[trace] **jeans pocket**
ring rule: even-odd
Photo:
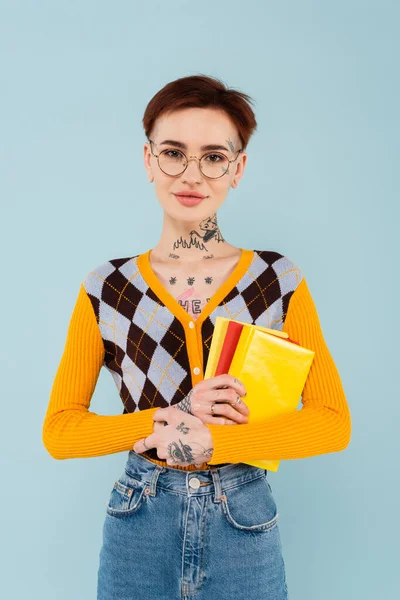
[[[237,529],[242,531],[257,532],[268,531],[277,525],[279,515],[277,511],[277,507],[270,488],[269,484],[264,475],[262,475],[230,489],[223,491],[221,504],[224,515],[230,525]]]
[[[138,512],[147,497],[145,490],[146,484],[143,482],[130,476],[125,472],[114,484],[107,505],[107,514],[111,516],[122,517],[128,516]]]

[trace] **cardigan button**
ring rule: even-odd
[[[200,368],[198,367],[194,367],[193,371],[195,375],[199,375],[200,373]]]
[[[195,325],[193,321],[191,321],[189,322],[189,326],[192,330],[195,326]]]

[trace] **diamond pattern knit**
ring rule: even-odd
[[[150,252],[132,257],[112,259],[90,271],[82,283],[71,320],[65,350],[55,379],[43,429],[43,440],[49,452],[57,458],[92,456],[131,449],[135,441],[152,433],[152,416],[157,408],[173,405],[181,401],[195,384],[203,379],[216,318],[220,316],[285,331],[289,309],[297,304],[290,299],[310,294],[301,270],[285,256],[275,251],[259,250],[242,250],[242,256],[235,270],[211,299],[195,322],[159,282],[151,268],[149,258]],[[305,321],[305,329],[315,328],[315,348],[321,343],[321,358],[325,357],[325,365],[320,365],[316,354],[309,378],[311,387],[316,376],[323,390],[330,381],[330,390],[325,398],[318,398],[324,408],[330,395],[336,404],[335,413],[313,413],[315,423],[323,417],[322,428],[327,427],[328,446],[321,440],[320,446],[302,450],[298,443],[291,448],[285,422],[291,415],[280,416],[275,422],[281,427],[278,446],[280,450],[262,449],[262,438],[269,439],[268,428],[262,431],[259,424],[249,424],[232,427],[208,425],[213,434],[214,454],[208,464],[234,461],[239,439],[241,458],[247,453],[249,458],[292,458],[339,450],[347,446],[350,438],[350,415],[339,376],[322,336],[317,315],[310,295],[308,307],[302,302],[303,309],[313,316],[314,322]],[[101,366],[106,368],[114,379],[123,405],[123,415],[111,417],[96,415],[88,410]],[[90,354],[85,357],[89,375],[80,384],[84,399],[79,412],[74,412],[72,386],[84,358],[78,356],[77,345],[85,347]],[[301,337],[301,323],[295,337],[288,331],[290,337],[312,349],[313,339]],[[166,461],[158,459],[156,448],[142,454],[159,464],[167,465]],[[112,439],[96,439],[96,426],[98,435],[106,431]],[[306,400],[307,381],[302,397],[303,405]],[[253,433],[260,439],[252,447]],[[76,327],[81,322],[85,313],[85,327]],[[189,470],[196,467],[174,467]],[[286,448],[282,437],[286,433]]]

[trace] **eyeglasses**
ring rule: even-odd
[[[199,159],[195,156],[190,156],[189,160],[182,151],[170,148],[164,150],[157,155],[153,153],[151,145],[155,143],[151,140],[148,140],[150,144],[150,149],[153,156],[157,158],[159,167],[165,174],[176,177],[182,174],[186,169],[191,159],[197,159],[201,173],[206,177],[212,179],[217,179],[229,173],[229,164],[237,160],[238,156],[233,160],[229,160],[227,156],[219,152],[206,153]],[[239,153],[243,150],[241,149],[237,151]]]

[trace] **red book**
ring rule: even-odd
[[[223,374],[228,374],[231,363],[240,337],[244,323],[238,323],[231,320],[228,324],[223,344],[221,350],[214,377],[215,376]],[[281,338],[286,341],[300,345],[299,343],[289,338]]]
[[[228,374],[231,363],[243,328],[243,323],[238,323],[231,321],[228,324],[220,355],[214,377],[223,374]]]

